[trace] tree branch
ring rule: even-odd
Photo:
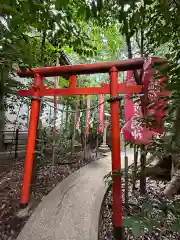
[[[136,42],[138,46],[139,49],[141,49],[141,47],[138,37],[138,31],[136,29]]]

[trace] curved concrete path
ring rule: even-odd
[[[98,223],[101,204],[106,188],[103,179],[104,175],[108,173],[111,169],[111,155],[109,152],[107,156],[99,160],[95,161],[75,172],[58,184],[41,202],[25,225],[17,239],[18,240],[98,240]]]

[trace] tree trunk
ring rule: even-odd
[[[55,95],[54,97],[54,113],[53,126],[52,135],[53,139],[52,146],[52,172],[53,174],[54,165],[55,167],[56,157],[56,134],[57,136],[56,131],[56,127],[57,111],[57,100]]]
[[[141,166],[140,175],[140,194],[143,195],[146,193],[146,155],[145,146],[141,146],[141,153],[140,162]]]
[[[141,194],[144,194],[146,191],[146,177],[145,173],[146,163],[146,154],[145,156],[144,151],[145,149],[143,145],[141,148],[142,149],[141,154],[140,160],[141,162],[140,182],[140,190]],[[132,58],[133,57],[132,53],[131,40],[127,32],[126,36],[126,40],[128,52],[128,58]],[[133,71],[134,75],[134,78],[137,84],[141,85],[141,81],[140,74],[139,76],[137,70],[135,70]],[[143,37],[143,32],[141,32],[141,42],[142,46],[144,44]],[[141,54],[143,55],[144,48],[145,47],[141,46]],[[134,159],[136,159],[136,154],[134,154]],[[142,104],[143,100],[141,97],[141,102]],[[136,164],[135,161],[134,164]],[[136,173],[133,174],[136,175]],[[135,153],[135,150],[134,151]]]
[[[56,127],[57,115],[57,96],[54,96],[54,114],[53,129],[53,141],[52,156],[52,172],[53,174],[53,169],[55,165],[56,161],[56,145],[57,131]],[[58,88],[58,79],[59,78],[55,77],[55,88]],[[57,56],[56,62],[56,66],[59,66],[59,59]]]
[[[5,120],[5,114],[4,99],[5,91],[4,86],[4,82],[8,77],[8,70],[6,69],[1,69],[0,78],[0,150],[4,150],[4,136]]]
[[[67,110],[65,109],[65,105],[63,102],[63,107],[61,113],[61,117],[60,128],[59,133],[60,131],[60,135],[62,135],[64,131],[64,123],[63,120],[64,122],[64,117],[66,117],[66,112],[63,110]]]
[[[128,168],[128,158],[125,154],[124,161],[125,159],[125,208],[128,209],[129,196],[128,195],[129,190],[128,186],[129,184],[127,183],[129,183]]]
[[[128,59],[132,59],[133,57],[131,44],[131,40],[129,36],[128,35],[127,33],[126,36],[126,40],[128,55]]]
[[[5,113],[4,100],[5,90],[4,83],[7,78],[8,78],[8,72],[9,72],[7,68],[3,66],[5,66],[5,64],[0,67],[0,151],[4,150],[4,136],[5,120]],[[0,20],[0,28],[2,34],[4,30],[4,26]]]
[[[0,96],[0,151],[4,150],[4,136],[5,120],[5,115],[4,102],[4,98]]]
[[[72,141],[71,152],[71,154],[73,154],[75,150],[75,145],[76,131],[75,120],[76,122],[76,114],[75,112],[73,117],[74,121],[72,125],[73,127]]]
[[[76,103],[76,110],[73,117],[74,118],[73,127],[73,131],[72,142],[72,146],[71,153],[73,154],[75,149],[74,148],[76,136],[76,116],[78,119],[78,111],[80,99],[80,96],[79,96],[75,99],[77,100]],[[80,80],[78,83],[78,86],[80,86]]]
[[[68,127],[68,122],[69,114],[68,109],[69,111],[69,99],[67,102],[66,110],[66,114],[65,127],[65,131],[67,131]]]
[[[45,61],[44,56],[45,49],[46,35],[46,30],[44,30],[42,35],[41,48],[41,56],[40,61],[41,59],[41,64],[44,65],[44,59]]]
[[[84,131],[83,124],[83,119],[84,115],[83,117],[84,112],[82,112],[82,115],[80,119],[80,125],[81,133],[80,134],[81,138],[81,142],[82,148],[84,148],[85,140],[84,133],[83,135]],[[83,107],[83,102],[81,98],[80,100],[80,109],[84,108]]]
[[[170,200],[175,193],[176,195],[180,188],[180,168],[179,166],[180,162],[178,158],[177,154],[171,154],[172,163],[171,170],[171,177],[172,177],[170,182],[169,183],[166,187],[164,191],[164,193]],[[173,128],[172,145],[172,149],[175,149],[177,146],[178,148],[180,137],[180,123],[179,125],[180,119],[180,107],[177,107],[176,111],[176,115]]]
[[[172,199],[173,195],[177,194],[179,190],[180,186],[180,169],[178,169],[175,171],[175,175],[172,178],[168,185],[166,187],[164,191],[164,194],[170,199]]]
[[[145,56],[144,55],[144,32],[142,28],[141,29],[141,42],[140,49],[141,57]]]
[[[131,39],[128,34],[127,32],[126,37],[126,41],[128,53],[128,59],[132,59],[133,58],[132,49],[131,43]],[[140,83],[141,85],[140,80],[137,70],[135,70],[133,71],[134,77],[134,78],[137,84],[140,85]]]

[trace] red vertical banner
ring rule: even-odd
[[[167,63],[168,62],[164,59],[153,57],[152,58],[146,61],[144,65],[144,73],[142,81],[144,86],[144,91],[145,97],[147,104],[145,110],[147,111],[145,112],[146,116],[154,117],[153,118],[156,124],[152,127],[152,131],[156,133],[161,134],[163,133],[163,127],[164,123],[163,118],[164,117],[166,113],[165,109],[167,106],[167,101],[163,96],[165,97],[169,95],[170,91],[165,90],[167,76],[162,76],[161,70],[166,68]]]
[[[89,96],[91,95],[87,96],[87,105],[86,116],[85,133],[87,137],[89,134],[89,130],[90,116],[90,112],[91,100],[91,96]]]
[[[145,144],[149,143],[152,139],[152,132],[147,129],[142,123],[143,114],[142,113],[142,108],[140,100],[140,98],[134,102],[134,99],[132,99],[133,95],[133,93],[129,93],[131,94],[126,94],[124,98],[124,104],[125,120],[126,122],[122,129],[123,134],[126,141],[131,142],[138,144]],[[127,86],[128,85],[134,84],[136,83],[134,77],[133,71],[128,71],[126,77]]]
[[[133,93],[128,93],[130,94],[126,94],[124,98],[124,107],[125,105],[124,110],[125,120],[126,122],[131,119],[134,113],[134,104],[133,99],[130,98],[133,96]],[[134,75],[132,71],[128,71],[126,74],[126,82],[128,86],[132,84],[136,84],[134,77]]]
[[[140,98],[139,101],[134,101],[130,98],[134,95],[132,94],[126,94],[124,103],[125,113],[125,117],[126,123],[122,129],[125,140],[131,142],[138,144],[149,144],[152,140],[152,136],[158,134],[163,134],[163,118],[165,114],[165,108],[167,105],[167,100],[162,99],[162,96],[168,96],[170,92],[164,90],[166,83],[165,81],[167,77],[160,74],[160,69],[158,66],[166,61],[164,59],[156,58],[152,58],[145,61],[144,67],[144,71],[142,79],[144,99],[145,100],[144,113],[142,113],[142,108]],[[142,123],[142,119],[149,116],[154,118],[155,125],[149,129]],[[127,79],[126,77],[127,84],[134,82],[135,83],[132,70],[127,73]],[[157,66],[153,66],[156,62]],[[164,69],[163,65],[161,68]]]
[[[98,128],[98,132],[103,132],[104,128],[104,94],[100,94],[99,96],[98,103],[99,107],[98,105],[98,124],[99,124]]]

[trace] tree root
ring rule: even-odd
[[[164,195],[166,195],[170,200],[175,194],[179,194],[180,186],[180,170],[177,170],[171,180],[166,187],[164,191]]]
[[[146,170],[146,176],[149,177],[150,177],[155,180],[170,181],[171,179],[171,174],[172,160],[168,155],[167,157],[163,157],[163,158],[158,160],[158,161],[155,165],[151,167],[147,167]]]
[[[164,190],[164,195],[168,197],[170,200],[175,194],[179,194],[180,192],[180,170],[177,170],[173,176],[171,176],[172,161],[171,156],[166,156],[168,157],[164,157],[157,162],[153,167],[147,167],[146,170],[146,177],[149,177],[155,180],[168,181],[170,181]]]
[[[147,166],[150,165],[154,160],[153,154],[152,156],[151,156],[147,159],[146,166],[146,177],[149,177],[155,180],[166,181],[168,181],[169,182],[164,190],[164,195],[168,197],[170,200],[174,195],[179,194],[180,194],[180,169],[176,170],[174,175],[172,177],[171,174],[172,164],[172,160],[171,156],[167,156],[163,157],[156,162],[153,166]],[[137,179],[141,178],[140,177],[140,171],[138,166],[137,176],[136,174]]]

